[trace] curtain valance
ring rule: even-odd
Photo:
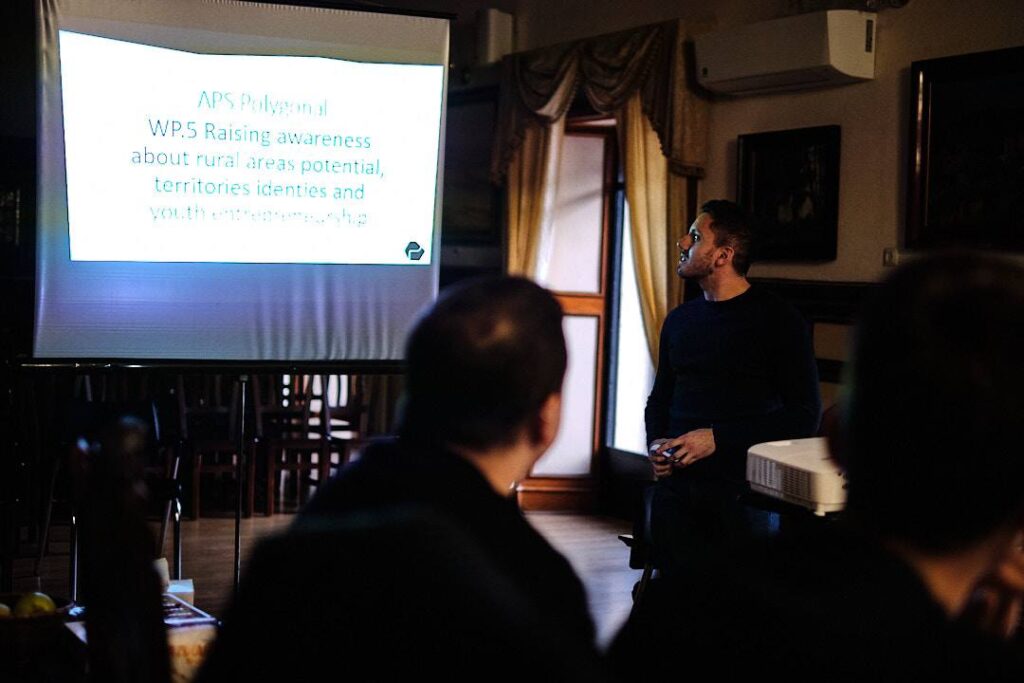
[[[502,180],[528,126],[549,124],[563,117],[580,87],[597,112],[611,114],[621,111],[634,93],[640,92],[643,111],[656,132],[671,172],[677,175],[701,177],[706,156],[707,103],[689,87],[688,59],[682,22],[674,20],[504,57],[498,127],[492,159],[491,176],[496,183]]]

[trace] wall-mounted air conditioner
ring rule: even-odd
[[[872,79],[874,75],[874,58],[876,14],[851,10],[831,10],[792,16],[781,19],[747,25],[694,37],[698,80],[702,86],[712,91],[736,95],[746,95],[835,85]]]

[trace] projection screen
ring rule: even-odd
[[[39,209],[34,350],[36,358],[289,361],[397,360],[415,313],[437,295],[442,157],[449,26],[446,19],[217,0],[41,0],[40,13]]]

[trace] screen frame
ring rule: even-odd
[[[36,355],[40,289],[38,282],[39,270],[36,266],[30,353],[17,355],[12,364],[26,370],[50,370],[79,372],[134,369],[169,370],[197,369],[210,372],[242,372],[259,369],[286,372],[320,372],[329,370],[385,374],[404,372],[404,361],[400,358],[370,359],[251,359],[136,357],[107,356],[94,354],[71,357]],[[346,11],[437,19],[449,22],[447,30],[448,40],[442,85],[436,178],[437,182],[433,254],[438,263],[433,267],[435,298],[440,286],[440,272],[445,136],[449,91],[451,22],[456,16],[451,13],[417,10],[394,7],[376,7],[344,2],[287,0],[267,0],[263,2],[240,0],[239,4],[253,6],[262,5]],[[36,2],[38,54],[42,54],[43,34],[48,30],[43,19],[44,0]],[[36,137],[37,186],[41,186],[42,145]],[[41,86],[37,91],[41,111],[44,95]],[[37,213],[35,234],[39,233],[39,211]],[[37,137],[45,123],[37,123]],[[388,268],[383,263],[371,267]],[[37,238],[36,250],[40,248]]]

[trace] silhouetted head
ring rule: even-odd
[[[407,342],[406,359],[408,364],[406,398],[400,430],[403,436],[438,445],[452,444],[480,450],[514,442],[552,394],[560,394],[567,361],[561,307],[549,292],[524,278],[506,277],[481,279],[457,284],[445,291],[415,326]]]
[[[856,332],[846,407],[837,454],[849,473],[849,509],[883,536],[904,541],[925,551],[940,552],[962,550],[1006,525],[1019,522],[1024,505],[1024,450],[1022,444],[1024,413],[1024,269],[1001,259],[974,254],[950,253],[913,261],[888,277],[865,310]]]

